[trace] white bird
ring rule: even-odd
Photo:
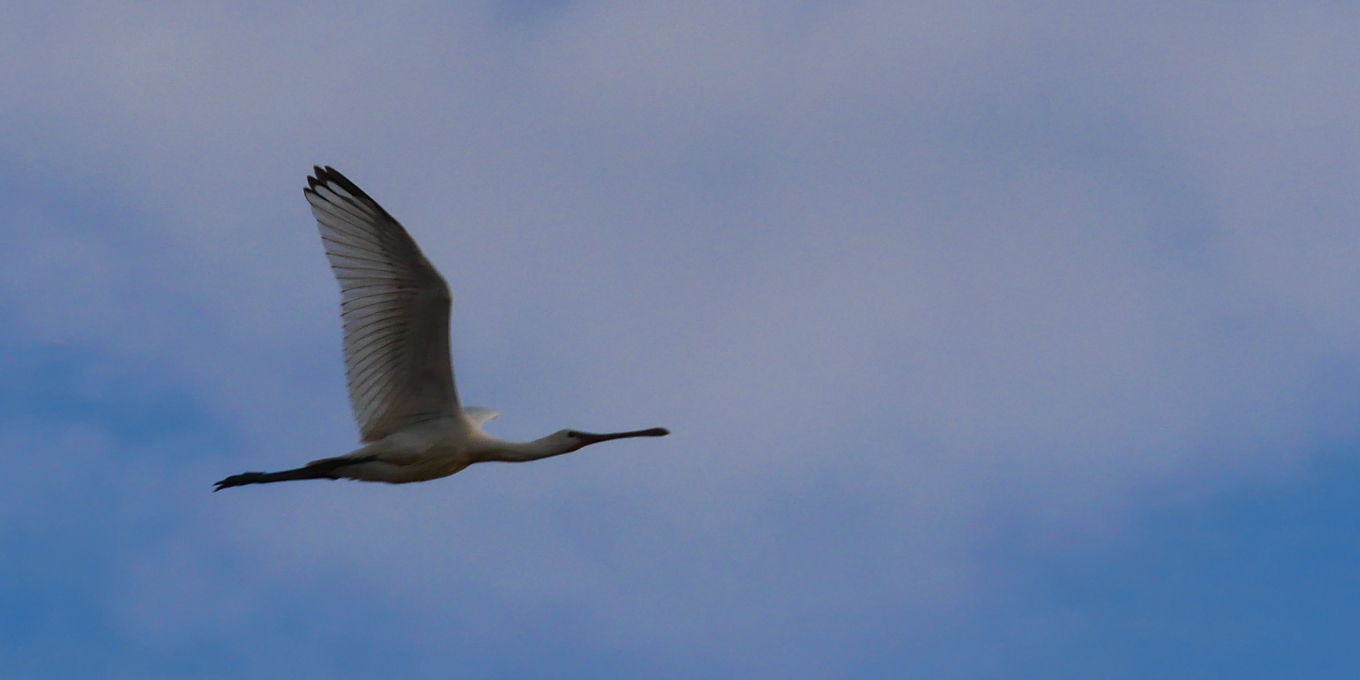
[[[500,415],[491,409],[461,407],[454,384],[449,345],[450,292],[446,283],[398,221],[350,180],[331,167],[315,167],[304,193],[320,230],[324,247],[342,292],[343,344],[349,395],[364,446],[343,456],[315,460],[303,467],[274,473],[246,472],[217,481],[214,491],[241,485],[310,479],[345,479],[393,483],[419,482],[446,477],[482,461],[525,462],[569,453],[598,442],[633,437],[655,437],[670,434],[662,428],[603,434],[564,430],[530,442],[505,442],[483,432],[482,425]]]

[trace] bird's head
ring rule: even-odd
[[[668,435],[670,431],[664,428],[651,428],[643,430],[613,433],[591,433],[568,429],[561,430],[549,436],[555,445],[559,445],[567,452],[578,450],[586,446],[610,440],[637,437],[656,437]]]

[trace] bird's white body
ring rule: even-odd
[[[346,455],[313,461],[301,468],[274,473],[248,472],[218,481],[217,490],[239,485],[322,478],[398,483],[426,481],[452,475],[479,461],[523,462],[568,453],[591,444],[614,439],[669,434],[662,428],[599,435],[566,429],[534,441],[519,443],[499,440],[484,433],[481,426],[499,414],[486,408],[462,408],[454,383],[448,338],[451,297],[446,281],[428,261],[402,226],[367,194],[334,169],[317,167],[304,192],[319,226],[326,253],[341,289],[345,363],[351,402],[364,446]]]
[[[344,476],[351,479],[397,483],[426,481],[452,475],[493,453],[497,448],[496,441],[468,419],[454,416],[436,419],[396,432],[352,452],[345,457],[363,461],[343,468]]]
[[[343,468],[343,476],[350,479],[396,483],[427,481],[452,475],[478,462],[523,462],[574,451],[583,446],[562,432],[529,442],[511,442],[498,439],[483,432],[479,424],[464,414],[432,420],[401,430],[341,457],[359,461]]]

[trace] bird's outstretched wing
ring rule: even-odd
[[[304,193],[318,224],[325,250],[342,292],[343,344],[350,399],[363,442],[370,442],[417,423],[453,413],[459,407],[449,352],[449,318],[451,298],[447,284],[403,228],[380,205],[339,172],[329,167],[316,167]]]

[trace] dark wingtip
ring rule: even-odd
[[[316,186],[332,182],[341,185],[342,187],[346,184],[352,184],[346,179],[340,173],[329,166],[322,166],[314,165],[312,175],[307,177],[308,189],[315,189]]]
[[[396,220],[363,190],[339,171],[330,166],[314,166],[312,176],[307,177],[308,187],[304,189],[304,193],[315,193],[315,188],[320,185],[331,184],[338,187],[355,198],[360,198],[369,202],[383,214],[394,221]]]
[[[366,193],[344,175],[329,165],[323,168],[317,168],[319,179],[324,174],[323,181],[331,182],[337,185],[353,196],[360,197],[368,197]]]
[[[648,434],[645,436],[665,436],[670,434],[669,430],[665,428],[657,427],[659,428],[653,428],[647,431]]]

